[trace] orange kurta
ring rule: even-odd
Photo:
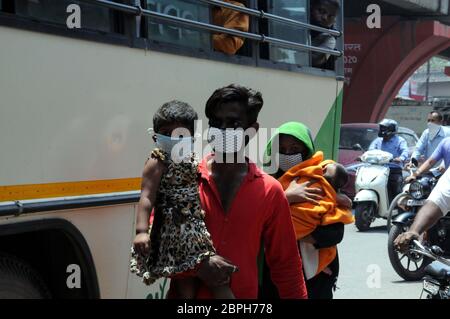
[[[295,231],[297,240],[301,241],[301,239],[312,233],[319,225],[327,225],[340,222],[346,224],[355,222],[350,210],[338,207],[336,203],[336,192],[333,188],[323,176],[323,168],[334,161],[323,161],[323,153],[319,151],[314,154],[311,158],[293,167],[278,179],[285,191],[294,179],[298,178],[297,183],[302,183],[313,180],[318,181],[310,186],[323,188],[324,194],[323,199],[319,201],[319,206],[308,202],[290,204],[291,216]],[[334,260],[337,251],[336,246],[318,249],[318,263],[316,275],[318,274]]]

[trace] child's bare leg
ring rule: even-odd
[[[197,278],[193,277],[188,277],[184,278],[172,278],[173,285],[176,292],[178,298],[181,299],[194,299],[196,296],[198,286],[198,282]]]
[[[221,286],[210,288],[210,289],[215,299],[235,299],[235,297],[229,285],[223,285],[225,286]]]

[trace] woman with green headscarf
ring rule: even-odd
[[[265,155],[266,168],[270,168],[272,175],[280,181],[286,173],[292,168],[302,163],[309,165],[305,162],[320,162],[324,159],[322,152],[316,152],[309,128],[303,124],[298,122],[289,122],[280,126],[275,132],[271,138],[266,148]],[[338,275],[339,267],[339,263],[337,253],[335,258],[321,273],[306,281],[309,299],[331,299]],[[298,183],[297,180],[300,176],[284,187],[286,196],[292,207],[299,203],[309,202],[315,205],[319,205],[319,201],[323,199],[324,194],[322,189],[318,187],[310,187],[317,181],[314,180]],[[344,231],[344,223],[340,222],[322,226],[317,226],[314,231],[301,240],[314,245],[316,249],[328,248],[336,245],[342,240]],[[277,292],[267,275],[268,271],[263,271],[262,297],[269,298],[273,298],[277,296]],[[351,207],[351,200],[344,195],[337,194],[336,199],[338,206],[342,206],[347,209]],[[275,155],[278,155],[278,166],[275,160]]]

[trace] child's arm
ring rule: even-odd
[[[338,192],[336,194],[336,198],[337,206],[346,209],[351,209],[352,207],[352,200],[346,195],[342,193]]]
[[[141,192],[136,221],[136,236],[133,243],[135,250],[139,253],[145,254],[149,248],[149,236],[148,232],[149,224],[149,216],[154,206],[156,198],[157,191],[159,187],[160,181],[165,168],[164,164],[160,160],[153,158],[149,158],[145,165],[142,177],[141,188]]]

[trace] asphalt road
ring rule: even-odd
[[[372,228],[366,232],[359,232],[354,224],[346,226],[344,238],[338,247],[340,262],[340,273],[337,285],[339,289],[336,290],[334,297],[340,299],[419,299],[422,288],[422,282],[407,282],[397,275],[390,263],[387,250],[387,239],[386,220],[377,220],[372,224]]]

